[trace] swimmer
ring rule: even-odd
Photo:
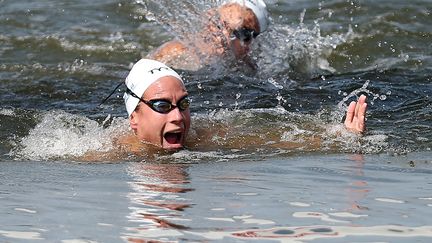
[[[203,31],[194,36],[192,41],[175,39],[164,44],[152,52],[148,54],[146,58],[157,60],[167,65],[176,69],[197,70],[203,66],[214,62],[216,58],[232,55],[236,59],[250,66],[251,68],[256,69],[256,65],[253,63],[248,55],[253,41],[258,35],[266,30],[269,23],[266,5],[263,0],[226,0],[222,5],[217,8],[209,10],[206,14],[208,21]]]
[[[130,127],[135,135],[120,142],[129,145],[133,144],[136,149],[129,147],[129,150],[137,151],[141,150],[137,147],[143,143],[152,145],[156,148],[161,148],[169,151],[183,149],[191,123],[190,110],[189,111],[190,102],[187,91],[182,79],[175,71],[164,64],[155,60],[141,59],[133,67],[125,81],[126,87],[126,91],[123,97],[125,102],[126,108],[129,118]],[[366,100],[366,96],[362,95],[357,102],[353,101],[348,107],[344,126],[350,131],[356,133],[363,133],[365,130],[365,118],[367,106]]]
[[[138,140],[167,150],[177,150],[183,148],[191,123],[189,106],[190,102],[186,89],[181,77],[173,70],[167,66],[155,60],[141,59],[133,67],[125,81],[126,87],[126,91],[124,97],[126,108],[129,118],[130,126]]]

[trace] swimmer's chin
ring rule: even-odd
[[[169,153],[178,151],[184,149],[185,147],[183,143],[173,144],[168,143],[165,141],[164,141],[160,144],[151,143],[147,141],[144,140],[141,142],[149,146],[147,148],[154,152],[161,153],[167,152]]]

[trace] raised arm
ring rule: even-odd
[[[357,102],[353,101],[352,101],[348,107],[344,124],[347,129],[352,132],[357,133],[362,133],[365,131],[366,127],[365,120],[366,112],[367,108],[366,97],[365,95],[361,95]]]

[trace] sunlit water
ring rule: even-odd
[[[56,242],[106,242],[151,240],[172,241],[202,241],[239,242],[257,238],[263,241],[348,241],[429,242],[432,235],[430,219],[432,215],[431,204],[432,90],[431,1],[267,1],[273,22],[269,30],[256,38],[251,55],[258,67],[257,71],[248,70],[230,60],[218,61],[198,71],[177,70],[183,75],[192,100],[192,127],[187,149],[174,154],[160,154],[153,157],[130,155],[119,150],[111,139],[129,132],[121,89],[102,106],[97,106],[126,76],[131,64],[172,37],[193,38],[203,24],[203,13],[219,1],[0,1],[0,95],[0,240],[8,242],[34,240]],[[367,94],[369,103],[367,133],[362,137],[348,133],[342,127],[341,122],[346,105],[361,94]],[[83,156],[91,151],[100,154],[99,162],[84,161]],[[210,137],[201,138],[202,131],[209,131]]]

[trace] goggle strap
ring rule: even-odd
[[[122,82],[118,84],[108,96],[103,100],[102,101],[97,107],[99,107],[107,101],[117,90],[122,84],[124,84],[123,80]]]

